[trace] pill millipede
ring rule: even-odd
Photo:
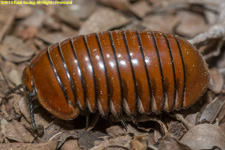
[[[106,118],[111,113],[115,116],[120,116],[124,114],[131,117],[140,114],[146,115],[153,114],[158,114],[164,111],[171,112],[176,110],[185,109],[197,102],[207,89],[209,78],[208,68],[200,53],[187,41],[176,35],[156,31],[144,30],[137,31],[137,30],[117,30],[81,35],[67,39],[62,42],[53,45],[39,52],[24,69],[22,77],[22,86],[25,90],[29,102],[33,126],[35,126],[33,115],[33,107],[32,102],[36,100],[49,112],[56,117],[65,120],[71,120],[77,118],[83,112],[98,113]]]

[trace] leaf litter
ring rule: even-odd
[[[105,149],[132,149],[137,150],[141,149],[160,150],[185,150],[208,149],[225,149],[225,104],[225,86],[224,82],[225,74],[225,53],[224,49],[225,25],[225,3],[220,0],[213,1],[203,0],[191,1],[193,0],[164,0],[160,1],[156,0],[73,0],[73,5],[30,6],[26,5],[17,6],[9,5],[0,5],[0,72],[0,92],[1,100],[5,93],[11,88],[21,83],[21,76],[24,66],[41,50],[52,44],[73,36],[95,32],[118,29],[148,29],[174,33],[179,35],[187,39],[198,48],[209,65],[210,71],[210,83],[209,88],[204,96],[191,108],[177,112],[171,113],[164,113],[160,115],[140,118],[131,122],[126,120],[127,131],[118,119],[116,122],[109,121],[100,117],[96,125],[91,131],[85,130],[85,117],[81,116],[74,120],[70,121],[63,121],[52,116],[37,103],[34,115],[38,130],[38,137],[33,131],[26,99],[19,91],[10,96],[0,107],[1,128],[0,133],[0,149],[14,149],[18,150],[31,149],[44,149],[48,150],[57,149],[63,150],[80,149],[90,149],[94,150]]]

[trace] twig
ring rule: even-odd
[[[209,30],[203,33],[198,34],[198,35],[193,38],[189,40],[190,43],[196,45],[203,43],[210,40],[211,39],[217,39],[217,38],[219,39],[225,37],[225,2],[221,3],[219,11],[219,18],[216,24],[212,26]]]
[[[187,122],[183,117],[181,114],[174,113],[175,116],[177,120],[181,121],[188,130],[190,130],[190,128],[191,128]]]

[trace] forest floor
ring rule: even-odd
[[[161,150],[197,150],[204,149],[225,150],[225,48],[225,4],[224,0],[112,0],[73,0],[73,5],[7,5],[0,0],[0,100],[2,103],[0,107],[0,149],[4,149],[23,150],[27,149],[38,150],[51,150],[55,149],[66,150],[82,149],[101,150],[106,149]],[[108,119],[101,118],[93,129],[89,130],[85,130],[85,116],[80,116],[76,119],[71,121],[64,121],[54,117],[40,106],[34,112],[34,116],[37,126],[37,130],[35,133],[32,127],[27,102],[22,90],[10,95],[4,102],[3,98],[9,90],[22,83],[21,76],[24,68],[34,56],[47,47],[53,44],[78,35],[104,31],[114,30],[119,29],[123,30],[132,29],[138,30],[149,29],[153,31],[159,31],[172,33],[180,36],[186,39],[197,48],[209,66],[210,78],[209,86],[206,92],[198,102],[188,109],[169,113],[163,113],[159,115],[153,115],[143,122],[136,123],[126,122],[127,131],[120,122],[112,122]]]

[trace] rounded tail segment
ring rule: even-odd
[[[184,91],[183,108],[187,108],[194,104],[204,93],[206,90],[208,86],[209,80],[209,73],[207,65],[200,53],[188,42],[185,40],[179,37],[177,37],[177,40],[179,44],[183,58],[185,70],[185,86]]]

